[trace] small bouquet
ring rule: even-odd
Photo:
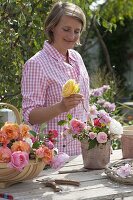
[[[113,114],[115,110],[115,104],[105,100],[105,97],[107,92],[110,88],[110,86],[108,85],[103,85],[102,87],[95,89],[91,90],[90,98],[89,103],[90,101],[90,107],[88,113],[88,118],[86,122],[81,121],[80,119],[76,119],[71,116],[73,115],[68,114],[66,120],[62,120],[58,122],[58,125],[63,125],[64,127],[63,136],[66,137],[71,134],[72,138],[77,139],[81,142],[85,140],[88,141],[88,149],[91,149],[100,144],[105,144],[109,141],[115,138],[119,138],[123,132],[123,128],[121,124],[116,120],[114,114]],[[69,92],[69,86],[67,89],[67,95]]]
[[[56,167],[61,167],[69,158],[70,157],[65,155],[67,154],[61,153],[57,156],[57,152],[54,147],[54,146],[57,141],[58,133],[56,130],[51,130],[46,134],[42,133],[45,127],[45,123],[44,125],[43,123],[40,129],[40,133],[37,133],[32,130],[31,127],[25,124],[21,124],[19,125],[15,123],[6,122],[2,127],[0,130],[0,163],[7,163],[8,167],[18,169],[16,170],[22,171],[24,167],[28,165],[30,159],[34,159],[37,161],[42,161],[46,164],[49,164],[55,168]]]

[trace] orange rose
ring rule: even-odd
[[[11,150],[7,147],[0,147],[0,162],[4,162],[8,163],[11,159]]]
[[[42,158],[42,160],[46,163],[44,164],[49,164],[51,162],[54,155],[53,156],[53,151],[49,149],[49,148],[45,146],[41,146],[40,148],[36,150],[36,155],[38,158]]]
[[[12,152],[19,151],[23,151],[29,153],[30,153],[30,146],[27,142],[21,141],[16,141],[16,143],[15,141],[11,147]]]
[[[20,132],[20,136],[21,140],[23,138],[31,138],[31,136],[29,132],[31,130],[30,126],[29,126],[25,124],[20,124],[19,127]]]
[[[10,142],[7,138],[6,132],[5,134],[4,132],[0,130],[0,143],[5,144],[6,142],[6,144]]]
[[[5,124],[1,129],[7,136],[7,138],[8,140],[17,139],[19,134],[19,125],[18,125],[14,123],[12,123],[6,122]]]

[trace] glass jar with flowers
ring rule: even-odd
[[[34,132],[31,127],[25,124],[20,124],[7,122],[0,128],[0,188],[4,188],[9,186],[15,183],[20,182],[31,179],[37,176],[44,168],[48,164],[55,168],[60,167],[68,160],[69,156],[63,153],[58,154],[55,150],[54,146],[56,142],[58,134],[56,130],[50,130],[48,133],[44,134],[43,131],[45,127],[45,124],[42,124],[41,128],[39,133]]]
[[[66,137],[71,135],[73,139],[78,139],[81,143],[82,154],[84,167],[86,168],[93,169],[101,169],[103,168],[109,163],[110,159],[111,144],[111,140],[115,138],[119,138],[123,132],[123,128],[121,124],[117,121],[116,120],[114,114],[115,108],[115,104],[109,102],[105,100],[106,92],[110,89],[110,85],[103,85],[102,87],[95,89],[91,90],[90,99],[89,101],[90,103],[88,114],[88,118],[87,122],[84,122],[79,119],[77,119],[73,118],[70,114],[68,115],[66,120],[61,120],[58,124],[64,126],[63,137]],[[63,89],[65,88],[67,87],[63,87]]]

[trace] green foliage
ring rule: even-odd
[[[93,140],[89,143],[88,144],[88,150],[93,149],[97,144],[95,140]]]
[[[101,20],[103,27],[107,28],[107,23],[105,22],[109,22],[115,25],[114,29],[115,27],[116,29],[116,25],[118,21],[119,22],[122,24],[124,23],[124,19],[126,18],[131,19],[133,19],[133,1],[131,0],[116,0],[118,1],[114,0],[107,0],[100,10],[99,12]]]
[[[107,33],[105,37],[104,36],[104,40],[107,46],[110,56],[112,65],[116,75],[121,77],[121,79],[124,83],[125,80],[125,78],[124,76],[126,71],[130,70],[130,68],[128,62],[128,55],[130,51],[130,49],[133,45],[133,41],[132,37],[133,33],[133,22],[128,20],[124,20],[125,24],[124,26],[119,23],[117,23],[117,29],[111,33]],[[104,61],[104,55],[103,57],[103,61],[101,65],[103,65]],[[102,34],[104,31],[106,30],[102,30]]]
[[[90,80],[90,84],[91,88],[97,88],[102,87],[100,86],[107,84],[105,85],[110,85],[110,87],[111,89],[107,91],[106,100],[111,101],[109,102],[114,102],[119,99],[120,99],[123,93],[123,92],[122,88],[120,91],[121,80],[117,77],[117,81],[116,82],[116,77],[112,75],[109,71],[108,73],[106,67],[102,67],[104,68],[98,68],[95,72],[91,74]]]
[[[70,114],[69,115],[68,113],[67,118],[69,121],[72,119],[72,115]]]
[[[40,130],[40,131],[38,132],[43,133],[47,126],[46,122],[45,124],[44,122],[42,125],[41,123]]]
[[[1,81],[0,90],[0,97],[1,101],[9,102],[17,107],[21,107],[20,83],[21,81],[22,68],[25,61],[35,54],[36,52],[42,48],[44,40],[44,33],[43,29],[44,25],[44,20],[47,14],[52,3],[52,0],[46,0],[48,1],[40,0],[14,0],[10,1],[2,0],[1,3],[1,9],[0,13],[2,22],[0,25],[1,34],[0,35],[0,51],[1,55],[0,60],[1,66],[0,83]]]
[[[113,150],[120,149],[121,148],[121,144],[120,139],[116,139],[112,140],[112,146]]]
[[[58,125],[63,126],[68,123],[66,120],[60,120],[58,123]]]
[[[30,130],[29,133],[35,137],[37,136],[37,133],[34,131]]]

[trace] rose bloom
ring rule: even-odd
[[[98,119],[94,119],[94,126],[101,127],[102,127],[102,124],[100,123],[100,119],[96,118]]]
[[[31,136],[29,132],[31,130],[30,126],[29,126],[25,124],[20,124],[19,126],[20,132],[20,136],[21,140],[23,138],[30,138]]]
[[[52,168],[57,169],[61,167],[66,163],[64,162],[68,162],[69,158],[69,156],[65,153],[60,152],[59,154],[54,157],[51,163]]]
[[[117,171],[117,173],[120,177],[124,178],[130,175],[132,168],[131,170],[131,165],[129,165],[128,163],[126,164],[125,165],[120,167]]]
[[[97,108],[95,105],[91,105],[93,106],[90,106],[89,110],[88,117],[92,119],[96,118],[98,113]]]
[[[47,147],[43,145],[44,146],[42,146],[38,149],[35,151],[37,157],[42,159],[45,163],[45,164],[49,164],[51,162],[54,155],[53,156],[53,151],[51,150]]]
[[[12,153],[11,158],[11,162],[7,165],[11,168],[15,168],[20,171],[22,171],[25,166],[28,165],[29,161],[29,154],[26,152],[17,151],[17,152]]]
[[[7,144],[11,141],[7,139],[7,134],[0,130],[0,143],[4,144],[5,143]]]
[[[110,121],[109,127],[110,133],[115,135],[119,136],[123,134],[123,127],[119,122],[114,119],[111,119],[111,123]]]
[[[49,130],[49,133],[48,133],[50,137],[52,137],[57,138],[58,136],[58,132],[55,130]]]
[[[6,122],[5,124],[1,129],[7,136],[7,138],[8,140],[17,139],[19,134],[19,125],[18,124]]]
[[[107,112],[104,111],[106,110],[100,110],[98,115],[100,119],[100,121],[99,119],[100,123],[107,125],[108,124],[111,122],[111,118]]]
[[[50,141],[45,141],[45,144],[49,149],[53,149],[54,148],[54,144]]]
[[[91,132],[89,132],[89,138],[93,140],[94,139],[97,137],[97,133]]]
[[[99,144],[100,143],[106,143],[107,141],[107,134],[104,132],[100,132],[97,134],[97,138],[96,138]]]
[[[65,97],[69,97],[70,95],[78,93],[79,89],[79,84],[76,84],[76,83],[74,79],[70,79],[63,85],[62,92],[62,96]]]
[[[55,130],[50,130],[48,133],[49,140],[53,143],[56,143],[56,139],[58,136],[58,132]]]
[[[16,143],[15,141],[11,147],[12,152],[19,151],[23,151],[29,153],[30,153],[30,148],[31,148],[29,144],[27,142],[21,141],[16,141]]]
[[[72,131],[74,134],[78,134],[85,128],[86,124],[81,121],[76,119],[72,119],[70,122],[70,127]]]
[[[7,163],[11,160],[11,156],[12,152],[11,151],[8,147],[2,147],[4,146],[0,147],[0,162],[4,162]]]

